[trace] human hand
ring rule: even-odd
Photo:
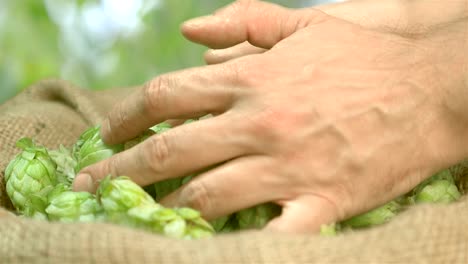
[[[361,26],[365,28],[394,33],[406,36],[410,36],[428,31],[434,27],[453,22],[468,16],[468,6],[466,0],[441,1],[423,0],[412,1],[398,0],[351,0],[342,2],[314,6],[313,9],[320,10],[329,15]],[[241,13],[246,11],[241,8],[247,2],[249,3],[249,12],[257,13],[262,9],[265,16],[275,17],[282,16],[289,16],[291,12],[281,7],[257,1],[239,1],[238,2],[218,11],[213,15],[231,18],[230,23],[234,23],[244,17]],[[247,55],[263,53],[267,49],[253,45],[247,41],[236,45],[219,49],[211,49],[206,52],[204,57],[207,64],[213,64],[220,63]],[[213,35],[223,35],[222,23],[218,24],[212,24],[209,28],[205,25],[201,30],[188,26],[183,27],[184,34],[193,41],[204,44]],[[307,13],[307,8],[294,11],[298,13]]]
[[[264,202],[275,202],[283,207],[282,215],[269,223],[268,228],[293,232],[317,231],[321,224],[342,220],[382,204],[408,191],[428,176],[466,156],[466,126],[454,121],[459,112],[451,107],[455,89],[464,83],[459,65],[466,65],[466,58],[452,55],[452,50],[462,50],[456,29],[447,34],[438,32],[418,38],[410,38],[364,28],[313,9],[303,11],[285,10],[283,16],[267,16],[269,10],[257,9],[256,13],[240,12],[246,16],[232,23],[232,19],[209,17],[185,26],[202,31],[221,24],[224,34],[207,34],[203,44],[217,48],[228,47],[245,41],[270,50],[262,54],[246,56],[220,64],[179,71],[157,77],[115,108],[103,124],[102,135],[107,143],[118,143],[132,138],[154,124],[170,118],[191,118],[214,112],[215,117],[180,126],[163,133],[109,159],[86,168],[81,172],[91,175],[91,186],[86,186],[86,175],[78,175],[74,185],[75,190],[94,190],[98,180],[108,174],[129,176],[139,184],[144,185],[170,178],[180,177],[216,164],[222,164],[203,173],[164,199],[162,203],[169,206],[189,206],[201,211],[205,218],[212,219]]]

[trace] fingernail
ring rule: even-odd
[[[76,191],[85,191],[89,192],[94,190],[94,185],[92,177],[88,174],[80,174],[76,176],[76,177],[73,184],[73,190]]]
[[[191,19],[183,23],[183,27],[186,28],[198,28],[202,27],[209,21],[216,18],[215,16],[201,16],[203,17],[199,17],[192,19]]]

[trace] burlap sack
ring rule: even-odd
[[[49,223],[19,218],[4,209],[0,209],[0,263],[314,263],[468,263],[468,200],[465,195],[459,202],[449,205],[420,206],[410,209],[388,224],[368,230],[331,238],[306,235],[291,235],[254,231],[218,236],[214,238],[195,241],[185,241],[169,239],[135,230],[108,224],[71,224]],[[26,136],[35,138],[38,143],[54,148],[60,143],[71,144],[85,128],[98,122],[114,103],[133,89],[118,89],[101,92],[91,92],[60,81],[44,81],[32,87],[0,107],[0,179],[3,179],[4,169],[18,151],[14,145],[18,138]],[[453,168],[460,185],[466,186],[467,181],[465,165]],[[0,205],[5,208],[12,209],[2,183],[0,189]]]

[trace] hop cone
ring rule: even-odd
[[[51,157],[57,165],[56,173],[59,180],[59,182],[68,184],[69,186],[72,182],[76,174],[74,168],[78,165],[71,151],[62,145],[58,148],[60,149],[48,151]]]
[[[77,142],[74,146],[73,153],[76,160],[77,164],[75,168],[75,172],[79,171],[83,168],[90,165],[110,157],[115,154],[123,150],[123,145],[121,144],[110,146],[106,145],[103,141],[100,135],[100,127],[96,126],[91,128],[87,130],[82,134]]]
[[[133,218],[139,227],[149,230],[155,233],[162,234],[169,237],[175,238],[194,239],[196,238],[211,237],[214,231],[210,224],[203,219],[198,211],[188,208],[165,208],[155,204],[153,205],[146,205],[130,209],[128,213],[129,217]]]
[[[462,196],[454,183],[448,180],[435,180],[425,186],[420,192],[415,195],[414,199],[416,203],[449,203],[457,200]]]
[[[109,176],[102,180],[97,191],[97,196],[106,213],[126,213],[129,209],[148,204],[156,204],[152,197],[147,193],[138,185],[132,181],[129,177],[122,176],[112,179]]]
[[[102,216],[102,209],[101,207],[93,195],[87,192],[72,192],[69,187],[59,184],[49,195],[49,205],[45,210],[48,215],[50,220],[66,222],[74,222],[78,221],[83,222],[99,221]]]
[[[173,209],[165,208],[155,202],[142,188],[125,176],[121,176],[112,180],[108,177],[100,183],[97,193],[98,199],[103,207],[108,219],[113,222],[143,229],[175,238],[197,238],[211,235],[213,231],[212,227],[203,219],[197,211],[187,208],[175,208]]]
[[[7,167],[5,172],[6,186],[7,192],[11,200],[18,211],[26,216],[41,219],[46,219],[45,208],[47,205],[47,195],[58,182],[56,174],[56,165],[47,152],[46,148],[34,145],[33,141],[28,138],[24,138],[17,141],[17,146],[23,150]]]
[[[345,227],[359,228],[368,227],[385,223],[391,219],[401,210],[401,206],[395,201],[392,201],[382,206],[377,208],[376,208],[368,212],[351,218],[341,223]]]
[[[414,195],[418,193],[425,187],[430,184],[434,181],[440,180],[444,180],[449,181],[449,182],[454,184],[455,183],[453,177],[448,169],[445,169],[433,175],[429,178],[420,183],[419,185],[414,188],[413,189],[411,193]]]

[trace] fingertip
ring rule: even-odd
[[[203,56],[206,63],[207,64],[216,64],[222,62],[222,61],[220,58],[218,50],[212,49],[208,49],[204,54],[204,56]]]
[[[205,29],[211,24],[211,20],[213,20],[214,16],[201,16],[203,17],[199,17],[192,19],[191,19],[181,24],[181,31],[184,36],[190,40],[197,42],[198,42],[200,38],[203,34]]]
[[[86,173],[81,173],[77,175],[74,180],[72,186],[73,191],[80,192],[84,191],[85,192],[94,192],[94,181],[90,174]]]

